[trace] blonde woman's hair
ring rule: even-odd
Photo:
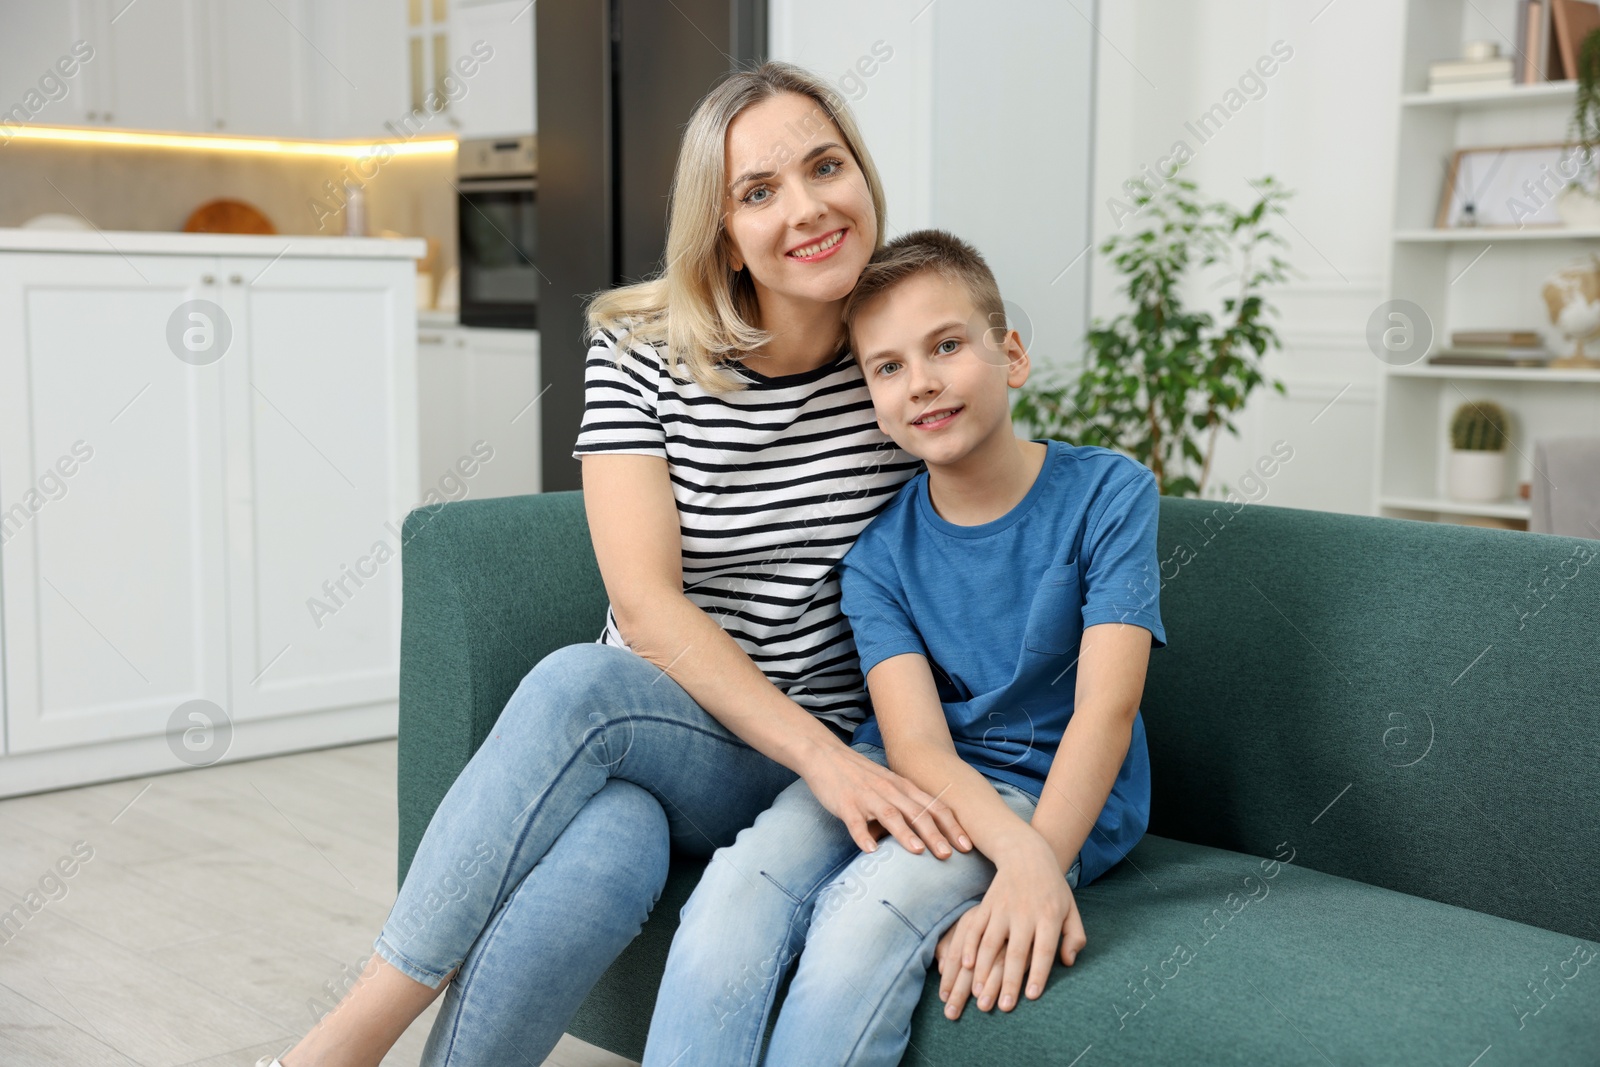
[[[751,106],[787,92],[809,97],[817,103],[816,117],[833,121],[865,178],[876,216],[876,248],[883,245],[885,202],[882,185],[848,105],[824,80],[793,64],[771,60],[754,69],[732,72],[699,103],[689,120],[681,144],[671,188],[663,270],[652,279],[595,294],[586,308],[589,330],[605,329],[618,337],[618,359],[632,341],[666,345],[668,370],[681,371],[712,394],[738,391],[747,384],[722,365],[766,343],[772,335],[756,326],[757,299],[747,267],[735,273],[729,263],[730,244],[722,221],[726,189],[725,134],[735,117]]]

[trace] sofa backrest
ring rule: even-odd
[[[1266,856],[1286,842],[1296,864],[1591,939],[1600,928],[1600,541],[1454,525],[1163,497],[1159,523],[1160,607],[1169,647],[1153,652],[1143,703],[1153,778],[1151,834]]]

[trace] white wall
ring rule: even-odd
[[[1088,315],[1109,318],[1122,308],[1121,277],[1096,249],[1073,261],[1093,241],[1095,248],[1118,228],[1107,202],[1184,139],[1194,155],[1184,172],[1205,197],[1245,206],[1255,198],[1246,180],[1271,174],[1296,193],[1275,228],[1290,244],[1296,280],[1269,293],[1284,349],[1268,354],[1266,370],[1287,384],[1287,397],[1261,387],[1235,420],[1242,437],[1220,436],[1208,486],[1211,496],[1285,440],[1295,454],[1266,484],[1266,504],[1367,514],[1371,511],[1377,364],[1363,340],[1366,319],[1383,298],[1392,205],[1403,6],[1382,0],[1163,0],[1032,0],[987,5],[968,0],[887,0],[869,5],[843,0],[772,0],[771,53],[838,79],[880,39],[893,48],[893,57],[865,82],[852,103],[888,189],[890,234],[926,225],[945,226],[983,249],[1008,300],[1022,307],[1036,327],[1032,350],[1041,361],[1076,365],[1083,359],[1082,287],[1089,287]],[[1292,53],[1204,144],[1188,127],[1239,84],[1239,78],[1280,40]],[[1206,282],[1190,298],[1220,313],[1221,292]]]
[[[1294,457],[1267,484],[1266,504],[1371,514],[1377,363],[1363,340],[1367,318],[1383,298],[1393,197],[1403,9],[1391,0],[1176,0],[1120,0],[1102,6],[1099,68],[1094,223],[1097,243],[1117,230],[1107,199],[1120,194],[1122,184],[1185,139],[1195,155],[1183,173],[1199,184],[1201,194],[1243,207],[1255,199],[1245,180],[1271,174],[1296,193],[1276,222],[1298,276],[1268,296],[1282,315],[1275,321],[1285,349],[1268,354],[1264,367],[1287,384],[1287,397],[1262,387],[1236,419],[1242,438],[1222,434],[1211,474],[1231,482],[1281,439],[1294,447]],[[1186,127],[1239,83],[1239,77],[1278,40],[1294,54],[1204,144]],[[1097,256],[1093,273],[1092,314],[1110,317],[1122,306],[1115,268]],[[1200,290],[1193,299],[1217,301],[1222,292]]]
[[[874,0],[771,0],[770,56],[794,62],[829,78],[848,98],[887,190],[887,237],[929,225],[944,228],[975,244],[984,254],[1037,361],[1080,363],[1087,299],[1087,258],[1065,270],[1087,243],[1092,161],[1093,27],[1061,0],[1013,0],[1003,5],[970,0]],[[876,47],[892,54],[868,78],[850,71]],[[1093,0],[1076,0],[1087,13]]]

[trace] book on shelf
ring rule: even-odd
[[[1544,80],[1536,75],[1540,65],[1535,52],[1538,47],[1538,33],[1542,18],[1543,0],[1519,0],[1516,15],[1516,40],[1513,51],[1519,60],[1516,79],[1518,83],[1527,84]]]
[[[1500,346],[1522,348],[1543,348],[1543,339],[1540,332],[1532,330],[1459,330],[1451,332],[1451,342],[1453,346],[1467,348],[1496,347]]]
[[[1541,346],[1462,346],[1458,345],[1441,349],[1428,357],[1427,364],[1434,365],[1495,367],[1546,367],[1555,355]]]
[[[1430,82],[1428,91],[1431,95],[1440,96],[1459,95],[1514,87],[1515,83],[1511,76],[1507,74],[1496,78],[1461,80],[1441,82]]]
[[[1470,92],[1509,87],[1514,84],[1514,66],[1511,57],[1495,57],[1487,59],[1466,59],[1437,61],[1429,64],[1428,92],[1438,94]]]
[[[1503,75],[1510,75],[1513,71],[1513,60],[1509,57],[1495,57],[1488,59],[1465,59],[1436,61],[1429,64],[1429,75],[1431,80],[1436,81],[1470,80]]]
[[[1600,5],[1590,0],[1518,0],[1515,53],[1518,58],[1516,82],[1525,84],[1572,79],[1576,77],[1578,51],[1584,39],[1600,26]]]
[[[1435,61],[1429,65],[1430,82],[1435,83],[1466,80],[1478,80],[1503,76],[1511,76],[1513,72],[1513,61],[1509,56],[1482,60],[1453,60]]]
[[[1587,0],[1552,0],[1552,29],[1565,78],[1576,78],[1578,69],[1577,58],[1582,43],[1591,33],[1600,28],[1600,6]]]

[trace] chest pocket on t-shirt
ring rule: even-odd
[[[1044,572],[1031,604],[1024,635],[1024,645],[1029,650],[1049,654],[1064,654],[1078,647],[1082,631],[1082,602],[1077,560],[1052,567]]]

